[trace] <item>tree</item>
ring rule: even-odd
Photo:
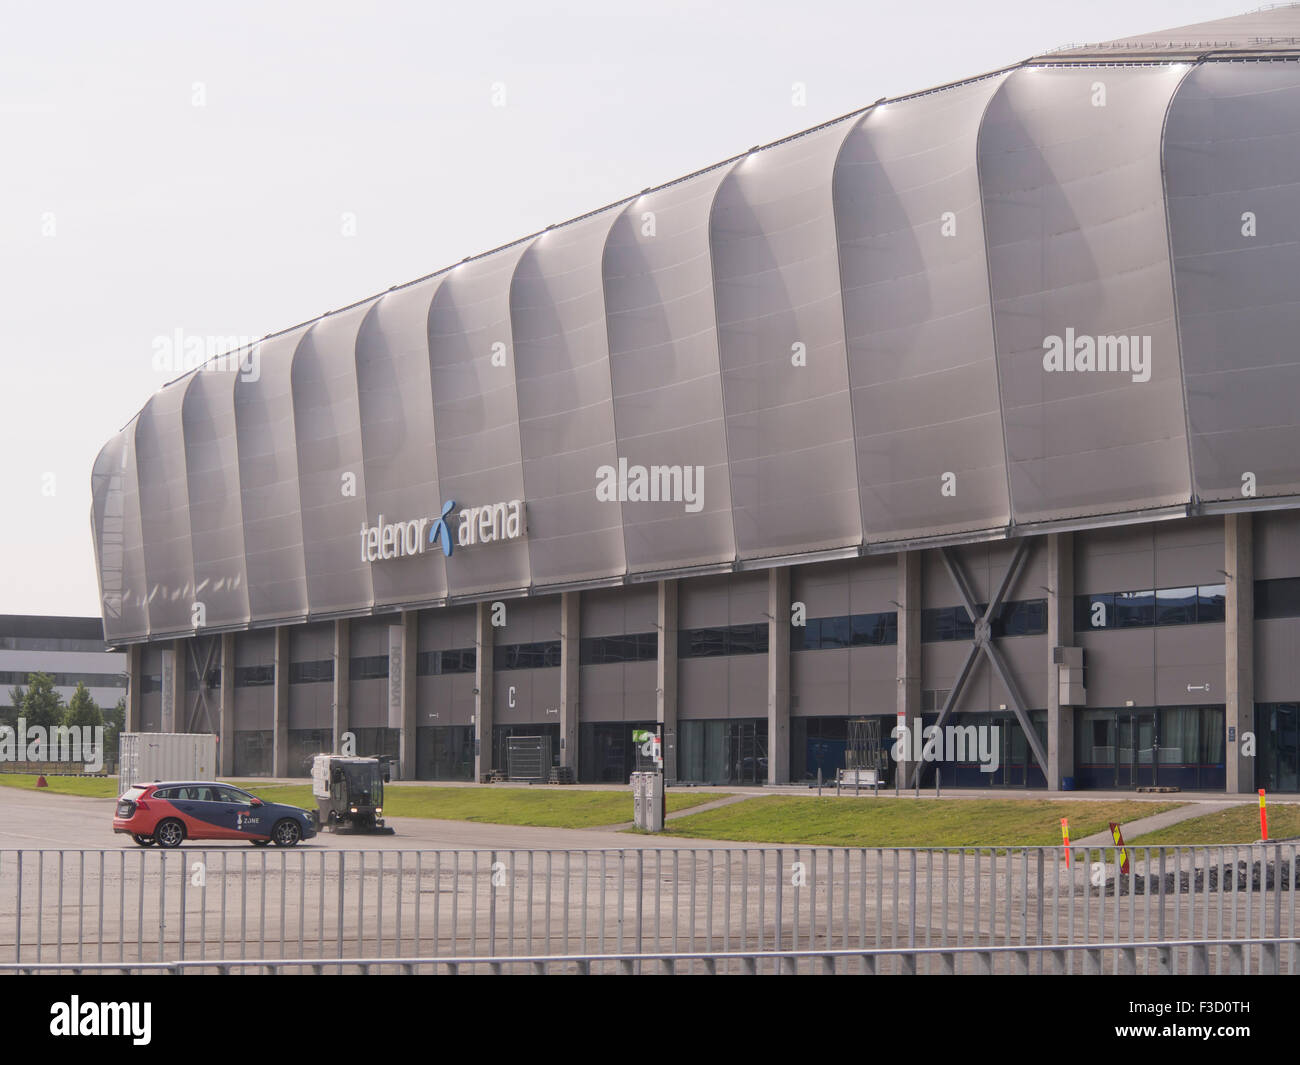
[[[19,717],[24,719],[26,728],[40,727],[49,728],[57,727],[63,719],[64,707],[61,697],[54,688],[52,676],[42,672],[33,672],[28,675],[28,687],[20,703],[16,704]]]
[[[115,707],[103,711],[104,722],[105,726],[104,739],[105,759],[107,764],[116,764],[119,746],[118,738],[124,727],[126,712],[126,699],[124,695],[119,700]]]
[[[83,683],[79,682],[67,706],[63,722],[69,726],[104,726],[104,713],[91,696]]]

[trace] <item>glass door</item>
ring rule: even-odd
[[[1134,714],[1136,742],[1136,763],[1134,769],[1134,786],[1155,786],[1158,781],[1158,757],[1159,739],[1156,714],[1152,711]]]
[[[1136,759],[1134,738],[1135,730],[1134,714],[1122,712],[1117,715],[1114,783],[1116,788],[1136,787],[1135,766]]]

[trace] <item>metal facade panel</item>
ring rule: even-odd
[[[1004,78],[996,77],[874,109],[857,122],[845,141],[835,169],[834,191],[863,522],[868,541],[893,540],[1005,525],[1010,516],[975,143],[981,114]]]
[[[181,406],[188,380],[182,380],[166,386],[154,394],[139,415],[134,430],[139,481],[141,537],[148,588],[147,599],[151,635],[190,631],[194,596],[194,570],[191,543]]]
[[[148,618],[143,606],[143,565],[139,536],[139,516],[129,429],[114,436],[97,455],[92,474],[92,533],[94,537],[105,638],[108,643],[148,635]]]
[[[442,500],[463,507],[525,499],[509,301],[510,280],[524,247],[515,246],[485,258],[461,264],[448,273],[433,298],[428,321],[428,343],[438,471]],[[528,586],[530,577],[527,535],[521,539],[455,550],[447,568],[449,593],[459,595]]]
[[[1161,131],[1168,102],[1185,70],[1182,66],[1024,68],[1008,76],[990,102],[979,132],[978,152],[1014,519],[1024,523],[1185,503],[1190,497],[1190,478],[1160,160]],[[1086,354],[1087,343],[1133,337],[1133,347],[1150,352],[1145,368],[1101,372],[1075,369],[1079,361],[1048,370],[1052,342]]]
[[[368,521],[356,376],[356,339],[363,320],[375,308],[372,302],[317,321],[304,336],[293,356],[291,378],[309,613],[318,614],[369,606],[374,599],[369,572],[372,564],[361,557],[360,528]]]
[[[735,546],[708,228],[712,198],[729,168],[722,168],[644,195],[622,210],[609,233],[602,263],[618,453],[632,466],[702,467],[705,489],[699,510],[668,502],[647,500],[626,501],[622,506],[628,567],[633,572],[669,567],[714,564],[735,559]]]
[[[189,378],[181,411],[184,438],[196,601],[203,604],[203,625],[226,627],[245,624],[250,619],[235,422],[234,395],[236,373],[222,370],[202,370]]]
[[[743,159],[723,179],[714,201],[710,230],[733,513],[738,556],[750,558],[844,546],[860,542],[862,536],[831,181],[835,158],[850,123],[842,122]]]
[[[1300,408],[1300,352],[1295,341],[1300,328],[1300,93],[1300,69],[1295,62],[1243,63],[1207,63],[1190,72],[1172,103],[1165,135],[1165,160],[1174,269],[1196,491],[1203,500],[1242,499],[1251,489],[1259,497],[1300,493]]]
[[[532,579],[535,584],[602,578],[626,572],[621,505],[618,499],[597,498],[597,472],[602,466],[616,471],[618,462],[601,271],[602,248],[615,214],[603,212],[587,220],[543,233],[519,258],[509,292],[525,494],[528,502],[528,540]]]
[[[122,441],[123,538],[125,546],[123,560],[122,628],[124,633],[146,636],[150,633],[147,603],[148,585],[145,568],[140,512],[139,478],[135,440],[135,429],[139,416],[118,434]]]
[[[256,381],[237,377],[234,394],[240,482],[251,620],[255,622],[300,617],[307,613],[307,594],[303,550],[303,527],[300,509],[297,458],[290,379],[292,355],[306,329],[302,328],[262,341],[260,373]]]
[[[367,516],[372,525],[382,513],[386,520],[436,519],[441,509],[431,391],[428,334],[429,308],[440,281],[434,279],[386,294],[362,323],[356,342],[356,363]],[[424,553],[370,564],[376,605],[440,599],[447,594],[446,559],[438,545],[426,543]]]

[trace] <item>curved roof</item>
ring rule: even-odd
[[[168,383],[103,450],[94,465],[92,519],[107,640],[124,641],[717,570],[1221,509],[1296,505],[1300,491],[1300,352],[1300,44],[1300,7],[1151,35],[1175,60],[1128,57],[1126,41],[1056,53],[1006,70],[867,108],[268,338],[243,353]],[[527,529],[516,539],[369,561],[363,526],[425,518],[430,531],[448,501],[467,507],[524,499]],[[621,465],[698,470],[699,498],[663,500],[597,493],[598,471]]]

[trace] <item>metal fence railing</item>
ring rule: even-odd
[[[871,849],[751,847],[561,851],[437,851],[213,848],[0,851],[0,968],[256,960],[421,959],[717,956],[721,965],[744,971],[743,956],[764,957],[764,971],[777,971],[780,951],[803,957],[831,957],[846,951],[883,972],[923,971],[1086,971],[1101,965],[1114,972],[1205,971],[1300,971],[1296,940],[1297,843],[1215,847],[1128,848],[1130,870],[1118,870],[1119,848],[1077,848],[1068,867],[1061,848]]]
[[[0,963],[0,974],[237,974],[555,974],[634,974],[729,973],[753,975],[768,972],[791,974],[880,973],[888,970],[908,976],[930,971],[951,974],[970,970],[984,975],[1079,972],[1104,976],[1108,968],[1123,973],[1175,974],[1175,958],[1185,959],[1187,973],[1203,975],[1242,975],[1249,971],[1245,958],[1251,948],[1259,953],[1262,974],[1295,973],[1280,966],[1283,952],[1300,950],[1300,940],[1235,939],[1061,945],[937,947],[758,952],[609,954],[313,959],[268,959],[101,963]],[[1072,956],[1081,960],[1077,968],[1070,963]]]

